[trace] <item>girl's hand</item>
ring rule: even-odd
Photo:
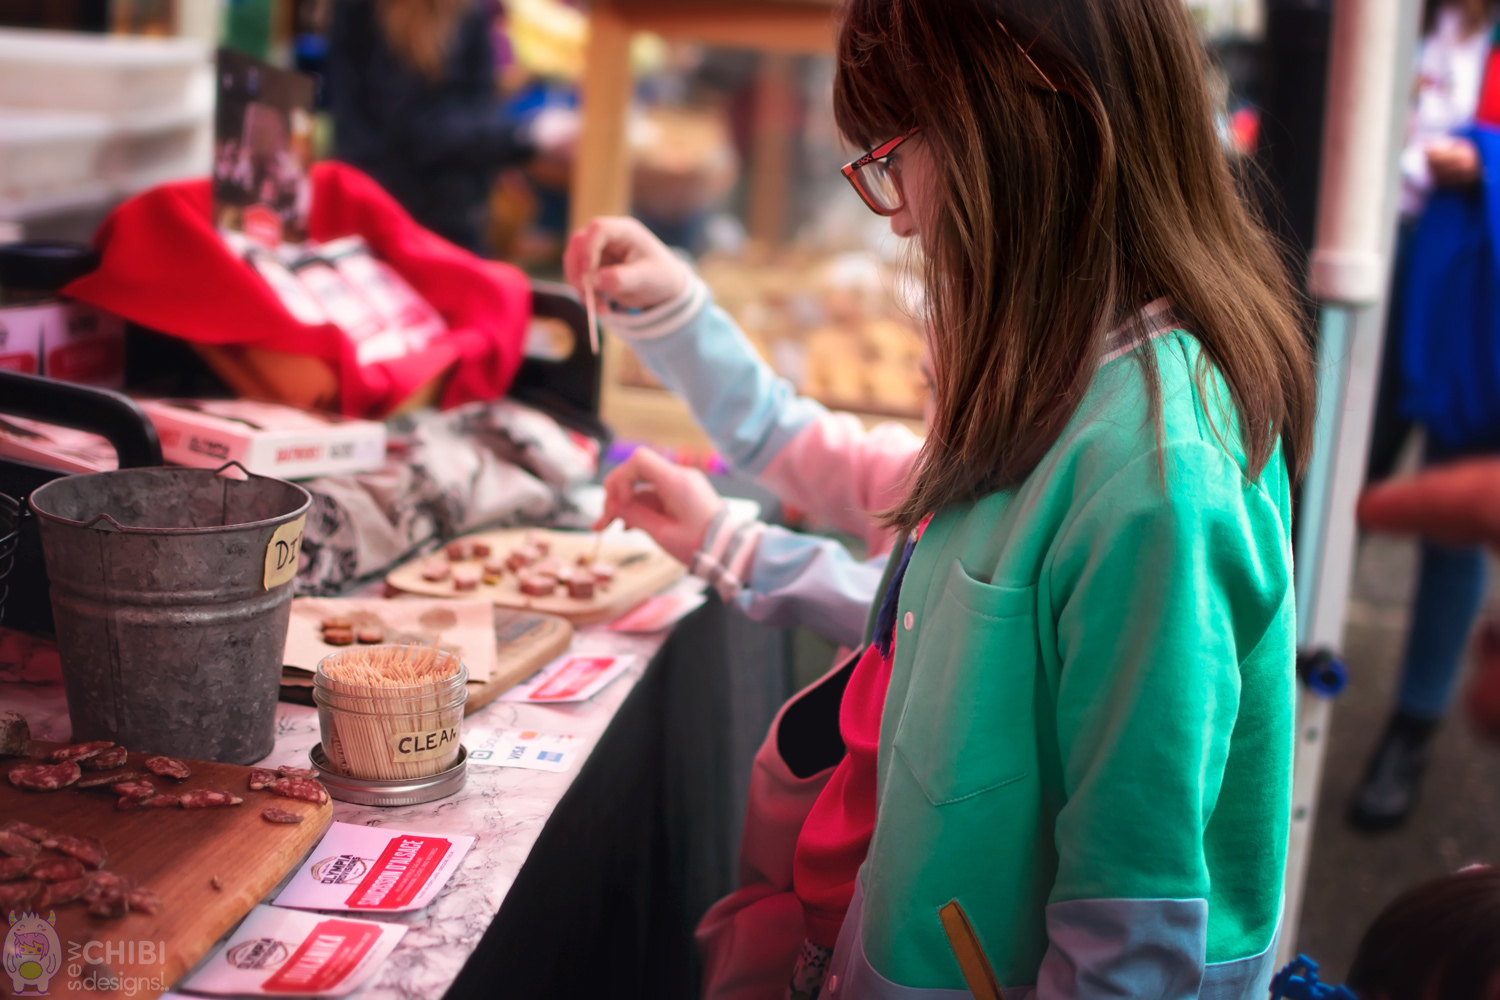
[[[584,275],[592,273],[595,292],[624,307],[644,309],[664,303],[682,292],[687,286],[691,273],[689,266],[679,259],[638,220],[624,217],[597,218],[572,235],[564,254],[564,268],[567,281],[582,295]]]
[[[604,511],[593,527],[597,532],[617,517],[622,518],[627,527],[643,529],[668,553],[685,565],[689,565],[701,546],[708,528],[723,502],[701,471],[679,467],[647,448],[639,448],[623,463],[607,475],[604,481],[606,499]]]
[[[1477,149],[1473,143],[1466,139],[1450,137],[1433,141],[1427,145],[1426,153],[1429,167],[1436,185],[1446,188],[1458,188],[1470,186],[1479,179],[1481,166]]]

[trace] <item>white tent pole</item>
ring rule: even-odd
[[[1299,512],[1296,578],[1299,650],[1341,649],[1357,537],[1353,510],[1362,485],[1381,356],[1390,252],[1394,241],[1398,159],[1404,133],[1421,0],[1336,0],[1333,17],[1316,244],[1309,265],[1309,290],[1320,305],[1318,359],[1319,408],[1314,449]],[[1299,695],[1293,805],[1279,963],[1294,957],[1332,703],[1303,688]]]

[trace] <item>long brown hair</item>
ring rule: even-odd
[[[1500,869],[1479,866],[1436,879],[1406,891],[1379,914],[1362,939],[1346,984],[1365,1000],[1493,1000],[1500,995]]]
[[[438,81],[443,77],[445,59],[460,20],[470,5],[471,0],[375,0],[379,22],[387,43],[398,57],[424,74],[429,80]]]
[[[1032,470],[1075,411],[1091,381],[1106,332],[1165,295],[1234,394],[1249,477],[1256,479],[1281,439],[1297,472],[1308,454],[1315,406],[1313,372],[1296,294],[1272,242],[1242,200],[1213,125],[1201,46],[1182,0],[846,0],[839,34],[835,108],[839,127],[853,144],[868,148],[917,126],[935,165],[934,207],[920,232],[930,313],[935,406],[910,493],[887,517],[892,524],[910,530],[927,512],[1017,484]],[[1161,389],[1152,351],[1139,351],[1159,427]]]

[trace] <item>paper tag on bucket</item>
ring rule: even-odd
[[[392,734],[388,737],[391,761],[401,763],[423,761],[441,757],[456,752],[459,739],[459,727],[455,725],[427,732],[413,732]]]
[[[264,587],[268,590],[292,580],[298,571],[301,541],[306,519],[306,514],[276,529],[267,546],[265,556]]]

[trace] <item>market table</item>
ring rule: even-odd
[[[453,797],[424,805],[387,809],[334,802],[335,821],[475,836],[475,844],[439,897],[422,911],[385,917],[410,927],[396,952],[355,996],[382,1000],[482,996],[692,996],[697,982],[691,928],[708,905],[731,887],[750,758],[788,687],[784,633],[753,625],[725,608],[711,592],[707,603],[666,633],[632,637],[597,628],[579,630],[569,651],[575,654],[634,653],[641,661],[587,703],[550,706],[495,702],[466,719],[468,729],[523,728],[577,734],[587,755],[576,768],[564,773],[470,765],[466,786]],[[36,739],[67,740],[70,729],[61,685],[0,684],[0,707],[26,714]],[[306,766],[308,749],[320,739],[315,709],[283,702],[278,708],[276,746],[266,763]]]

